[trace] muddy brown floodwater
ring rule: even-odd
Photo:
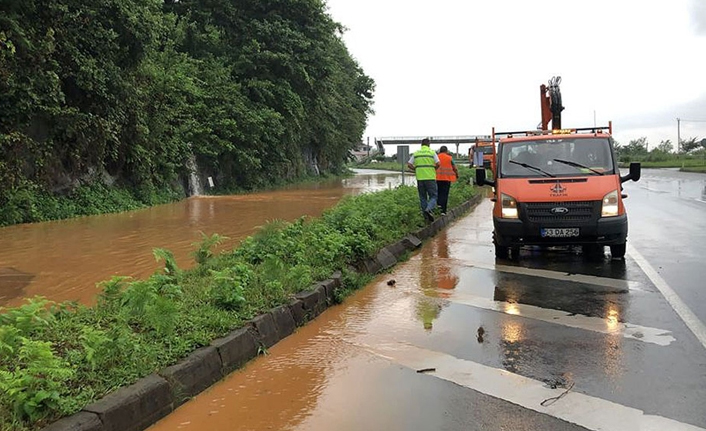
[[[153,426],[147,431],[296,430],[329,431],[436,429],[440,419],[431,415],[421,423],[414,413],[407,410],[411,398],[432,391],[423,381],[408,378],[403,369],[370,352],[367,348],[382,340],[397,340],[409,337],[428,339],[444,306],[443,298],[452,293],[460,281],[458,272],[451,264],[456,257],[449,254],[450,244],[459,239],[450,237],[443,230],[407,262],[396,267],[395,274],[381,274],[367,286],[346,299],[345,304],[330,307],[324,313],[272,347],[265,356],[260,356],[185,404]],[[445,396],[424,401],[444,410]]]
[[[401,183],[402,175],[386,172],[361,170],[353,177],[291,187],[282,190],[242,195],[207,197],[193,197],[179,202],[126,213],[84,217],[68,220],[12,226],[0,228],[0,306],[18,306],[27,298],[39,295],[54,301],[74,300],[91,305],[100,291],[96,284],[117,275],[144,278],[162,268],[163,262],[157,263],[151,251],[155,248],[165,248],[173,253],[180,268],[190,268],[194,263],[191,255],[201,238],[200,232],[210,235],[214,233],[230,238],[220,246],[225,248],[234,246],[269,221],[277,219],[291,221],[301,216],[319,216],[344,196],[393,187]]]

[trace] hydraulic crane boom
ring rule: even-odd
[[[549,130],[547,126],[551,120],[553,130],[561,129],[561,113],[564,108],[562,105],[561,94],[559,86],[561,79],[560,75],[550,78],[548,85],[541,84],[540,89],[541,117],[540,127],[544,131]]]

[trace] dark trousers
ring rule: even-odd
[[[420,204],[422,212],[428,211],[432,211],[437,205],[437,197],[438,193],[436,180],[432,179],[428,180],[417,180],[418,196],[419,194]]]
[[[450,181],[437,181],[438,197],[438,204],[440,207],[442,213],[446,213],[447,210],[448,200],[451,183]]]

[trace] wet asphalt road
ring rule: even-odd
[[[706,322],[706,174],[684,173],[673,170],[652,170],[643,170],[641,181],[628,183],[626,189],[630,196],[626,202],[630,216],[629,241],[644,256],[696,315],[701,322]]]
[[[212,430],[288,429],[306,430],[706,430],[706,347],[696,333],[706,319],[704,296],[706,273],[706,176],[668,171],[644,170],[641,182],[625,184],[630,224],[628,255],[624,261],[611,260],[608,249],[603,258],[586,258],[579,249],[522,249],[519,261],[495,260],[491,240],[491,203],[487,200],[428,242],[407,261],[379,277],[340,306],[332,307],[310,324],[273,347],[267,356],[261,357],[185,405],[154,427],[154,431],[171,429]],[[683,301],[694,320],[689,322],[674,309],[675,297]],[[670,301],[665,297],[664,290],[674,293]]]

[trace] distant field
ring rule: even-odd
[[[356,164],[350,165],[350,168],[359,169],[373,169],[384,170],[401,171],[402,167],[401,163],[393,162],[389,162],[380,162],[360,164]],[[467,159],[463,159],[459,160],[455,160],[457,166],[461,166],[468,165]],[[405,172],[411,172],[406,166],[405,162]]]
[[[702,167],[706,166],[706,162],[701,159],[689,159],[685,160],[679,160],[657,161],[647,161],[641,162],[643,167],[651,168],[686,167]]]
[[[702,159],[695,159],[680,159],[660,161],[648,161],[632,160],[635,162],[639,162],[643,168],[677,168],[706,167],[706,160]],[[629,167],[629,163],[625,162],[621,162],[619,165],[621,167]]]
[[[693,172],[706,173],[706,166],[694,166],[690,167],[686,167],[680,168],[680,171],[687,172]]]
[[[389,170],[401,172],[402,168],[402,164],[395,162],[377,162],[375,163],[369,163],[358,165],[351,165],[351,168],[362,169],[368,169]],[[409,171],[405,162],[405,171]]]

